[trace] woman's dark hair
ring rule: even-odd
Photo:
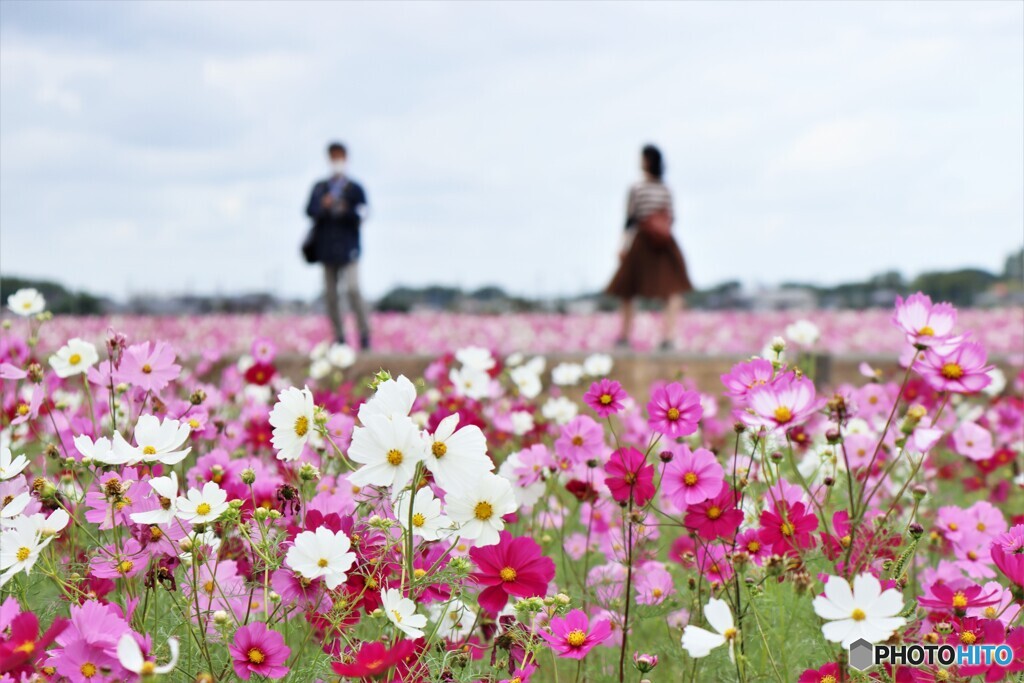
[[[644,162],[645,170],[653,177],[658,180],[661,180],[664,174],[664,163],[662,153],[656,146],[648,144],[642,148],[642,157]]]

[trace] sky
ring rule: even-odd
[[[893,268],[910,276],[926,270],[974,266],[1000,271],[1006,255],[1024,244],[1024,3],[667,3],[450,3],[30,2],[0,1],[0,273],[47,278],[119,299],[142,294],[223,294],[261,290],[310,299],[319,292],[321,273],[301,260],[298,247],[309,225],[303,209],[312,183],[326,174],[325,143],[337,138],[349,145],[351,174],[366,187],[373,214],[364,226],[361,274],[365,293],[377,297],[395,285],[502,286],[517,294],[558,296],[601,289],[614,270],[628,186],[638,178],[638,148],[650,141],[662,147],[678,214],[676,231],[698,287],[736,278],[753,287],[794,280],[826,284],[860,279]]]

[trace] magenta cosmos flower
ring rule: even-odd
[[[290,648],[284,644],[284,640],[281,634],[272,630],[268,630],[263,622],[255,622],[237,629],[233,643],[229,647],[235,674],[246,681],[254,673],[271,679],[284,677],[290,671],[284,664],[290,653]]]
[[[605,378],[592,383],[590,387],[584,396],[584,401],[602,418],[620,412],[624,407],[623,401],[629,398],[619,382]]]
[[[977,342],[964,340],[956,344],[926,349],[923,357],[916,367],[925,380],[936,390],[967,394],[976,393],[987,387],[992,382],[989,373],[994,367],[986,365],[987,356],[983,346]]]
[[[555,564],[552,559],[543,555],[541,548],[532,538],[526,536],[514,537],[507,531],[501,531],[497,545],[471,548],[469,555],[479,570],[473,575],[474,580],[485,588],[481,591],[478,600],[481,607],[496,614],[506,606],[510,595],[522,598],[546,595],[549,583],[555,577]]]
[[[733,538],[743,520],[743,513],[736,508],[736,493],[723,481],[720,492],[715,496],[688,508],[685,520],[686,527],[697,532],[700,537],[709,540],[720,538]]]
[[[998,535],[993,539],[990,552],[993,561],[1003,574],[1013,583],[1018,586],[1024,587],[1024,523],[1010,528],[1008,532]]]
[[[638,506],[644,506],[654,495],[656,490],[653,483],[654,475],[654,465],[647,464],[645,456],[635,448],[629,447],[615,450],[604,470],[609,475],[605,482],[613,497],[618,502],[628,501],[632,497]]]
[[[712,453],[706,449],[700,447],[695,451],[684,445],[679,456],[675,457],[666,467],[662,481],[663,494],[681,510],[690,505],[699,503],[718,494],[721,490],[724,479],[724,470]]]
[[[688,391],[678,382],[656,389],[647,405],[648,423],[651,429],[671,438],[686,436],[695,432],[703,413],[699,394],[694,391]]]
[[[805,421],[817,411],[819,406],[813,382],[805,377],[797,377],[791,372],[776,378],[772,383],[758,387],[749,394],[748,404],[751,411],[745,417],[746,421],[753,426],[788,429]]]
[[[581,659],[586,656],[593,647],[608,638],[611,633],[611,628],[607,620],[599,620],[591,624],[586,614],[580,609],[570,611],[565,617],[554,617],[550,623],[550,633],[543,631],[540,634],[551,646],[554,651],[560,656],[573,659]]]
[[[919,346],[931,346],[941,343],[951,336],[957,319],[957,311],[950,303],[933,304],[929,296],[919,292],[909,296],[905,301],[897,295],[893,322],[904,331],[909,343]]]
[[[761,358],[756,358],[750,361],[739,363],[733,366],[729,373],[721,375],[721,380],[726,389],[726,393],[731,397],[741,402],[745,401],[750,391],[756,387],[764,385],[771,381],[775,372],[773,364],[768,360]]]
[[[761,528],[759,536],[764,545],[771,545],[776,554],[784,554],[795,547],[805,549],[813,545],[813,532],[818,528],[818,519],[812,512],[807,510],[803,503],[797,502],[791,505],[785,502],[779,502],[774,511],[766,510],[762,512],[760,519]]]

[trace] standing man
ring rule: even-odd
[[[360,226],[367,209],[366,195],[362,187],[346,174],[347,149],[340,142],[331,142],[327,148],[331,176],[314,184],[306,211],[314,221],[314,233],[313,250],[316,261],[324,265],[325,302],[336,340],[343,343],[345,339],[342,311],[339,300],[338,288],[340,283],[357,318],[361,349],[368,349],[370,344],[369,325],[366,308],[359,289],[357,265],[361,250],[360,239]]]

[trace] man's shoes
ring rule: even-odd
[[[360,347],[362,351],[366,351],[370,349],[370,337],[368,333],[365,333],[360,336]]]
[[[616,350],[629,350],[631,347],[628,339],[624,337],[619,337],[621,338],[616,339],[614,346]]]

